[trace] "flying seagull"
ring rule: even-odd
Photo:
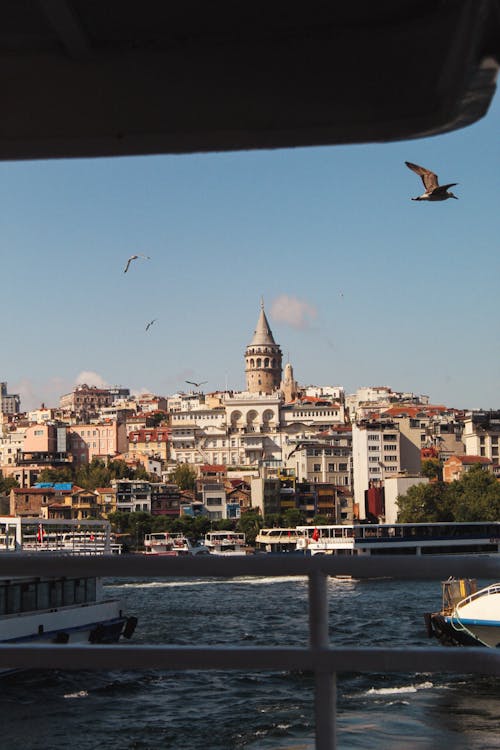
[[[139,258],[148,259],[150,259],[150,256],[142,255],[138,254],[134,254],[128,258],[127,263],[125,267],[124,272],[125,273],[127,272],[132,261]]]
[[[459,183],[452,183],[440,186],[439,185],[437,175],[431,171],[415,164],[406,161],[405,163],[409,169],[413,171],[421,177],[426,191],[420,196],[411,199],[417,201],[425,200],[432,201],[441,201],[450,198],[459,199],[447,189]]]
[[[157,320],[158,319],[153,319],[147,324],[145,330],[148,331],[148,330]]]
[[[208,381],[197,382],[187,380],[184,382],[194,385],[195,387],[199,387],[202,385],[207,383]]]

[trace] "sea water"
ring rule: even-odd
[[[0,701],[1,747],[13,750],[154,750],[158,748],[219,750],[237,748],[252,750],[312,750],[314,746],[314,681],[311,673],[283,672],[170,672],[150,670],[135,672],[32,671],[3,678]],[[490,677],[442,674],[371,674],[349,673],[338,676],[338,748],[345,750],[407,750],[452,747],[456,750],[483,750],[500,747],[500,725],[499,694],[500,680]],[[300,646],[307,644],[308,590],[306,578],[240,578],[228,580],[145,580],[109,581],[105,591],[122,599],[125,611],[140,618],[133,642],[139,644]],[[329,580],[330,643],[341,646],[429,646],[423,613],[441,608],[440,583],[385,580]]]

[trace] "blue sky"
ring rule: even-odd
[[[205,389],[244,388],[244,352],[257,322],[261,295],[275,337],[301,384],[341,384],[348,394],[364,385],[382,385],[428,395],[432,402],[459,408],[499,408],[500,363],[498,289],[500,275],[498,189],[500,107],[497,95],[486,118],[468,128],[438,137],[395,143],[195,155],[0,163],[2,267],[2,334],[0,380],[7,380],[9,392],[21,393],[23,410],[55,403],[79,381],[123,385],[135,392],[146,390],[164,395],[186,388],[185,379],[208,381]],[[405,159],[435,170],[442,182],[457,182],[457,200],[434,204],[409,200],[423,191],[420,178],[405,167]],[[152,259],[136,261],[126,275],[122,269],[132,253],[148,254]],[[146,333],[145,326],[153,317],[159,319]]]

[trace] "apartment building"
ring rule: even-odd
[[[362,518],[365,505],[365,493],[373,486],[382,486],[386,477],[401,472],[400,455],[400,435],[399,426],[392,421],[372,420],[352,424],[353,468],[353,479],[354,501],[358,504]]]
[[[465,446],[465,451],[467,455],[479,456],[484,458],[488,458],[495,464],[499,464],[500,430],[500,411],[474,411],[466,414],[463,423],[464,427],[462,435],[462,440]]]
[[[128,448],[128,443],[125,423],[109,421],[100,424],[86,423],[70,425],[68,431],[69,449],[76,464],[90,463],[93,458],[101,458],[105,459],[112,458],[119,454],[126,452]]]
[[[9,415],[18,414],[20,411],[20,396],[17,394],[9,394],[7,388],[7,382],[0,382],[0,413]]]

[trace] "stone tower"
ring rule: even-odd
[[[282,353],[280,347],[275,342],[264,311],[264,305],[261,301],[261,308],[256,328],[251,343],[246,347],[245,354],[247,390],[251,393],[271,394],[280,387],[282,372]]]
[[[297,398],[299,391],[298,385],[294,378],[293,368],[291,364],[287,363],[284,370],[284,377],[279,389],[283,392],[285,403],[289,403]]]

